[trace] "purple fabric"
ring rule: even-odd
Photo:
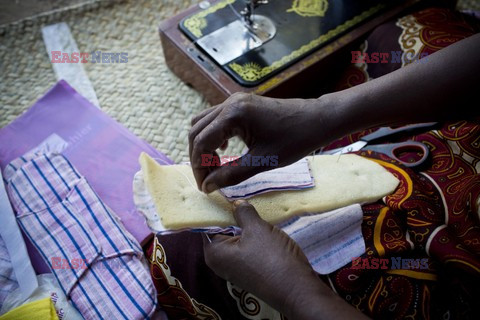
[[[9,162],[34,148],[54,132],[69,144],[63,153],[87,180],[100,197],[122,220],[125,227],[140,243],[151,234],[143,217],[136,209],[133,202],[132,183],[134,173],[140,169],[138,162],[138,156],[143,151],[156,158],[161,158],[169,163],[173,162],[144,141],[134,135],[121,125],[93,105],[62,80],[59,82],[26,112],[7,126],[0,130],[0,166],[2,171]],[[33,266],[38,273],[50,272],[38,254],[27,240],[27,245]]]

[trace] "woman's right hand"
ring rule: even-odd
[[[277,99],[242,93],[238,93],[233,95],[220,105],[206,110],[193,119],[189,137],[189,149],[191,165],[199,188],[208,193],[225,186],[237,184],[260,172],[288,165],[305,156],[327,141],[328,126],[329,121],[319,113],[324,113],[329,108],[323,108],[319,99]],[[242,165],[242,158],[236,162],[240,165],[216,166],[210,166],[202,165],[202,155],[212,157],[218,157],[216,150],[233,136],[239,136],[245,143],[249,149],[246,156],[265,157],[274,157],[279,162],[271,161],[272,166],[264,166]]]

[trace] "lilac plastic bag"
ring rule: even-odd
[[[30,151],[46,140],[58,144],[65,144],[63,153],[89,182],[102,199],[121,219],[127,230],[141,243],[151,234],[143,216],[137,211],[133,201],[132,184],[134,174],[140,169],[138,161],[139,154],[143,151],[156,158],[160,158],[169,163],[173,162],[144,141],[140,139],[89,102],[63,80],[60,81],[26,112],[7,126],[0,130],[0,167],[2,171],[10,161]],[[39,255],[27,239],[26,240],[32,262],[37,273],[50,272]]]

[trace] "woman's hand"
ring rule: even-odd
[[[193,126],[189,134],[190,158],[195,178],[199,187],[207,192],[229,185],[236,184],[258,173],[273,168],[258,166],[236,166],[206,167],[201,165],[202,153],[217,156],[215,150],[223,145],[231,137],[239,135],[249,148],[249,154],[253,156],[278,156],[278,166],[288,165],[318,148],[344,135],[363,129],[380,126],[470,118],[479,114],[478,108],[472,108],[478,90],[480,61],[477,53],[480,49],[480,34],[477,34],[430,55],[425,63],[416,63],[355,87],[341,91],[324,95],[318,99],[275,99],[242,93],[234,94],[219,106],[206,110],[192,121]],[[419,78],[433,80],[418,82]]]
[[[350,307],[330,290],[318,277],[300,248],[290,237],[281,230],[261,219],[253,206],[246,201],[239,200],[234,202],[234,212],[236,221],[242,229],[242,235],[233,237],[222,235],[217,235],[212,238],[212,243],[204,239],[204,249],[206,263],[216,274],[258,297],[291,319],[321,319],[324,315],[331,319],[337,316],[345,316],[345,310],[350,317],[363,315]]]
[[[213,167],[202,165],[202,155],[211,155],[218,158],[216,151],[231,137],[238,136],[243,140],[249,149],[248,156],[276,157],[278,161],[278,166],[284,166],[292,163],[316,149],[320,143],[325,142],[320,132],[324,132],[326,119],[318,116],[319,106],[319,99],[276,99],[242,93],[237,93],[228,98],[225,102],[215,107],[206,110],[192,120],[192,127],[189,135],[190,159],[195,178],[199,188],[206,192],[211,192],[219,188],[238,183],[260,172],[276,168],[271,166],[219,166]],[[242,159],[238,159],[238,163],[242,164]]]

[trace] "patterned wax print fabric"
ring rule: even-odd
[[[387,168],[401,180],[401,184],[395,193],[385,199],[385,204],[363,205],[364,214],[363,233],[367,248],[365,254],[351,264],[329,275],[328,282],[337,293],[354,306],[371,317],[393,319],[397,318],[428,319],[475,318],[479,310],[476,300],[479,295],[480,255],[479,202],[480,188],[480,122],[471,120],[439,124],[434,130],[412,136],[397,137],[396,142],[411,139],[426,144],[430,151],[430,160],[419,170],[413,171],[387,160]],[[370,55],[374,52],[395,52],[401,59],[393,59],[384,64],[362,62],[350,65],[337,86],[338,90],[351,87],[413,63],[420,63],[421,59],[449,45],[479,32],[480,24],[473,16],[451,11],[443,8],[428,8],[383,25],[376,29],[359,50]],[[351,135],[333,143],[327,149],[348,145],[376,129],[372,129]],[[359,152],[365,156],[385,160],[383,156]],[[381,259],[385,260],[388,269],[382,269]],[[377,262],[380,269],[374,268]],[[390,38],[387,34],[396,35]]]
[[[347,265],[328,275],[319,277],[347,302],[370,317],[378,319],[459,319],[478,318],[480,290],[480,231],[479,227],[480,165],[480,121],[467,120],[458,122],[440,123],[430,131],[413,133],[383,143],[412,139],[425,143],[431,152],[429,158],[423,167],[412,170],[381,154],[363,151],[357,153],[378,162],[400,180],[400,185],[394,193],[375,203],[364,205],[362,230],[366,248],[365,253]],[[204,263],[201,235],[192,233],[182,233],[155,237],[146,249],[159,304],[172,319],[285,319],[282,315],[251,294],[217,277]],[[396,52],[402,59],[384,64],[352,63],[347,60],[345,74],[336,86],[337,90],[348,88],[415,62],[414,56],[423,57],[469,36],[479,31],[479,23],[473,17],[441,8],[428,8],[382,25],[371,33],[360,50],[364,52]],[[373,130],[352,134],[333,143],[327,148],[333,148],[348,145]],[[295,277],[294,273],[287,276]]]

